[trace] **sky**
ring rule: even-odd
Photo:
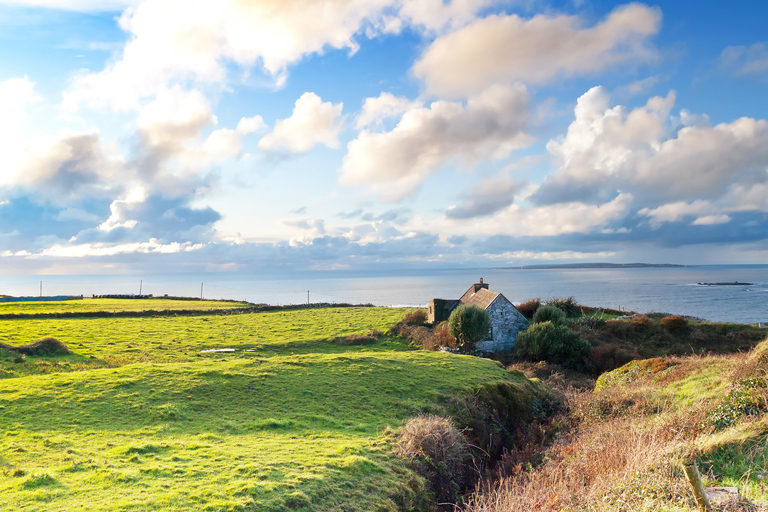
[[[768,73],[767,1],[684,0],[642,3],[576,0],[0,0],[0,274],[63,274],[425,268],[493,267],[586,262],[709,264],[768,263]]]

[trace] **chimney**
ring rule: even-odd
[[[483,278],[482,277],[479,279],[479,283],[477,283],[473,285],[474,289],[474,293],[477,293],[478,290],[483,288],[487,289],[490,288],[488,284],[483,282]]]

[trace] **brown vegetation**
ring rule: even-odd
[[[67,355],[71,353],[69,349],[62,342],[52,337],[48,337],[26,345],[14,346],[0,343],[0,349],[2,349],[20,354],[32,356],[46,356]]]
[[[739,471],[764,473],[767,462],[764,410],[768,410],[768,390],[765,386],[765,376],[768,372],[768,343],[767,339],[749,353],[714,357],[687,356],[636,361],[605,377],[599,391],[577,390],[571,385],[573,375],[566,376],[554,365],[523,363],[514,366],[558,389],[567,410],[556,422],[561,429],[554,442],[547,442],[546,436],[528,436],[529,444],[512,449],[496,473],[500,478],[484,481],[469,500],[465,512],[551,511],[574,510],[592,511],[649,510],[661,508],[695,508],[693,497],[681,469],[680,460],[697,455],[707,485],[717,485],[718,472],[733,466],[737,460],[746,465]],[[730,393],[724,397],[714,394],[682,402],[665,386],[701,374],[717,375],[724,382],[733,382]],[[739,436],[737,442],[723,445],[715,435],[722,425],[710,420],[723,418],[737,418],[726,425],[736,425],[736,421],[754,422],[755,442]],[[719,510],[768,510],[743,498]],[[751,409],[745,406],[744,396],[752,400]],[[745,376],[756,374],[763,376],[741,381]],[[730,377],[727,368],[738,368]],[[749,416],[754,409],[759,415]]]

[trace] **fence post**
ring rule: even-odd
[[[695,460],[696,459],[690,459],[683,462],[683,466],[687,479],[693,490],[698,509],[703,512],[710,512],[713,510],[706,495]]]

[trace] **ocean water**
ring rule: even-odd
[[[152,275],[92,275],[0,276],[0,293],[18,296],[37,296],[42,282],[42,295],[145,294],[235,299],[277,305],[324,302],[370,303],[381,306],[423,306],[433,298],[457,298],[472,284],[482,277],[492,290],[500,292],[516,304],[532,298],[574,297],[580,304],[642,312],[663,312],[693,316],[709,320],[750,323],[768,322],[768,265],[746,266],[735,265],[662,268],[596,269],[505,269],[411,270],[358,272],[348,271],[309,271],[286,274],[194,273]],[[732,282],[753,283],[748,286],[700,286],[700,282]]]

